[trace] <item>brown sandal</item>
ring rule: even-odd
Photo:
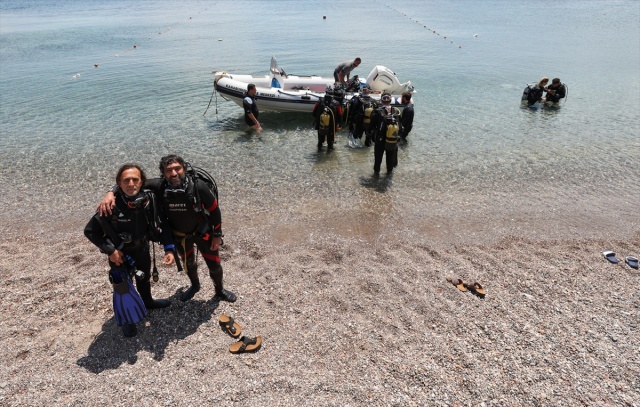
[[[222,328],[231,336],[237,338],[241,333],[241,328],[239,324],[235,322],[233,318],[222,313],[219,317],[219,322]]]
[[[255,352],[260,349],[262,342],[261,335],[254,338],[251,338],[243,336],[239,341],[233,344],[229,348],[229,352],[236,354],[242,353]]]
[[[451,283],[459,289],[460,291],[465,292],[467,291],[467,289],[463,280],[458,278],[455,278],[447,277],[446,280]]]
[[[465,287],[470,291],[481,296],[487,295],[485,290],[481,284],[477,282],[472,283],[474,284],[465,284]]]

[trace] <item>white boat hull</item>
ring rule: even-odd
[[[272,57],[269,75],[230,74],[225,71],[214,72],[215,78],[215,88],[221,96],[242,106],[249,82],[257,86],[255,98],[260,111],[305,112],[312,112],[314,105],[324,96],[327,85],[334,85],[334,77],[329,78],[313,75],[307,76],[286,74],[282,69],[278,68],[275,57]],[[410,82],[401,84],[393,72],[382,66],[376,66],[369,75],[366,83],[373,89],[372,98],[379,99],[384,90],[390,92],[394,98],[393,105],[399,107],[400,94],[406,90],[414,91]],[[347,101],[357,93],[346,92],[345,97]],[[355,79],[354,88],[364,84],[361,80]]]
[[[256,102],[260,111],[299,112],[312,112],[315,104],[324,97],[324,92],[316,92],[308,90],[285,90],[278,88],[256,86],[256,92],[255,96]],[[236,79],[232,79],[228,77],[221,77],[215,81],[215,89],[222,97],[235,103],[242,107],[246,91],[247,83],[241,82]],[[393,99],[392,105],[399,108],[403,107],[398,102],[400,99],[400,95],[392,95]],[[345,93],[345,101],[350,100],[356,93]],[[372,98],[379,101],[381,93],[371,95]]]

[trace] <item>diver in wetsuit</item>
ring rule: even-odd
[[[528,106],[532,106],[536,103],[541,100],[549,80],[547,77],[543,77],[537,84],[533,85],[528,85],[525,89],[522,96],[522,102],[527,104]]]
[[[354,139],[361,140],[362,136],[366,131],[366,144],[367,146],[371,144],[371,132],[370,130],[371,116],[373,112],[378,106],[374,99],[370,97],[371,89],[367,84],[362,89],[360,94],[355,96],[350,100],[349,117],[350,130],[352,133]]]
[[[344,97],[344,92],[341,87],[335,88],[331,85],[327,85],[324,97],[317,102],[314,106],[312,113],[314,117],[314,127],[317,131],[318,137],[317,147],[320,151],[326,139],[328,150],[332,150],[335,140],[335,133],[341,130],[343,124],[342,119],[343,112],[341,102]]]
[[[255,84],[251,83],[247,85],[247,91],[243,100],[243,107],[245,112],[244,117],[245,122],[250,128],[255,130],[259,133],[263,130],[258,120],[259,112],[255,97],[256,92],[256,88]]]
[[[145,173],[138,164],[125,164],[119,170],[116,177],[117,190],[115,194],[115,205],[110,216],[94,217],[86,224],[84,231],[85,236],[104,253],[108,255],[110,269],[127,269],[134,268],[143,272],[143,276],[135,275],[136,287],[147,309],[164,308],[170,306],[170,301],[165,299],[157,300],[152,299],[150,282],[151,259],[149,248],[149,240],[152,233],[158,233],[165,250],[165,255],[163,261],[165,265],[173,264],[174,259],[172,239],[168,228],[163,228],[159,231],[154,231],[154,222],[161,222],[153,218],[160,215],[153,210],[151,193],[142,191],[142,186],[146,180]],[[137,331],[135,324],[128,323],[122,326],[124,335],[128,337],[135,336]]]
[[[560,99],[565,98],[566,94],[566,86],[561,82],[559,78],[553,78],[551,85],[548,86],[546,96],[545,98],[547,103],[559,103]]]

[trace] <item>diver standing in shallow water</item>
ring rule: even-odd
[[[401,94],[401,104],[403,105],[403,109],[401,113],[401,119],[402,129],[400,135],[401,140],[406,141],[407,138],[413,126],[414,114],[414,110],[413,105],[411,102],[411,92],[406,91]]]
[[[555,104],[559,103],[561,98],[565,98],[566,94],[566,88],[565,84],[561,83],[560,78],[554,78],[551,84],[547,88],[547,92],[545,98],[546,103]]]
[[[331,85],[327,85],[325,95],[314,106],[312,113],[314,117],[313,125],[317,132],[318,138],[317,147],[320,151],[326,139],[328,150],[332,150],[335,140],[335,134],[341,130],[343,124],[342,119],[343,112],[340,100],[344,97],[344,92],[338,84],[336,89]]]
[[[247,91],[243,100],[244,116],[245,123],[252,129],[256,130],[257,134],[261,134],[262,128],[258,120],[259,112],[255,97],[256,91],[256,85],[250,82],[247,86]]]
[[[180,256],[184,260],[186,272],[192,286],[181,295],[181,301],[188,301],[201,289],[197,268],[196,249],[202,254],[215,288],[214,301],[236,302],[237,296],[232,292],[223,288],[223,270],[220,263],[219,250],[222,240],[221,213],[216,195],[204,181],[199,180],[186,170],[187,163],[180,157],[176,155],[169,155],[161,158],[159,168],[163,177],[149,180],[143,186],[155,192],[173,235],[173,241]],[[108,192],[99,205],[100,213],[109,213],[114,202],[112,192]]]
[[[366,144],[368,147],[371,143],[371,132],[370,130],[371,116],[373,112],[377,108],[377,104],[374,99],[370,97],[371,89],[368,85],[365,85],[359,94],[353,96],[350,101],[349,116],[348,120],[350,128],[349,129],[354,141],[356,145],[361,146],[362,144],[362,135],[366,133]]]
[[[114,287],[113,299],[115,316],[117,325],[122,327],[123,332],[126,337],[136,336],[137,330],[135,324],[144,318],[147,309],[164,308],[171,304],[167,299],[157,300],[152,299],[150,282],[151,258],[149,251],[149,239],[152,234],[160,232],[160,239],[165,249],[164,264],[171,265],[174,261],[174,246],[168,229],[154,230],[161,222],[159,214],[154,211],[153,194],[141,190],[147,176],[138,164],[125,164],[119,170],[116,177],[117,190],[115,194],[115,205],[110,216],[93,216],[84,229],[85,236],[104,253],[108,255],[110,270],[110,279]],[[139,296],[131,284],[132,274],[134,274]]]
[[[536,103],[542,100],[543,95],[549,80],[549,77],[543,77],[538,83],[534,85],[530,84],[525,89],[522,96],[522,103],[526,103],[528,106],[532,106]]]
[[[400,120],[400,113],[399,109],[391,106],[392,97],[387,91],[381,95],[381,106],[373,112],[371,124],[373,130],[374,144],[374,176],[378,178],[380,170],[383,156],[386,156],[386,164],[387,174],[392,174],[393,170],[397,165],[397,159],[398,143],[402,129],[402,124]]]

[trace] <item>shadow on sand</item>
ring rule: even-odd
[[[185,338],[195,333],[200,325],[209,322],[219,305],[219,301],[213,301],[193,300],[183,303],[179,299],[181,289],[171,297],[172,304],[169,308],[151,310],[145,319],[137,324],[138,332],[134,338],[127,338],[123,336],[121,327],[116,326],[113,316],[102,325],[102,330],[95,338],[89,347],[86,355],[77,360],[76,364],[95,374],[110,369],[116,369],[124,363],[136,364],[139,351],[146,351],[152,353],[155,360],[162,360],[167,346]]]

